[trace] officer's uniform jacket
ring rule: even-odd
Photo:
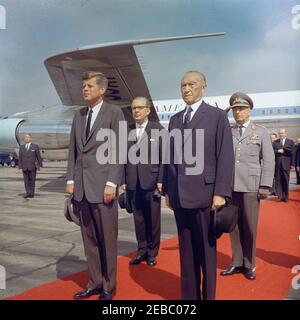
[[[275,162],[274,157],[274,153],[269,133],[265,127],[256,124],[251,121],[240,138],[238,126],[236,125],[232,128],[233,142],[235,156],[234,183],[234,191],[239,192],[257,192],[260,186],[271,187],[273,182]]]

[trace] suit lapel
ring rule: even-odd
[[[209,108],[209,107],[203,100],[201,104],[198,108],[190,122],[188,123],[186,128],[184,129],[192,129],[200,127],[198,124],[200,122],[205,120],[205,113],[207,112],[207,108]],[[187,134],[184,135],[184,144],[192,133],[192,130],[188,130]],[[204,125],[203,128],[205,127]]]
[[[86,138],[85,133],[87,118],[88,108],[87,106],[86,108],[82,109],[81,114],[81,122],[80,120],[81,129],[80,127],[81,133],[82,143],[84,146],[86,142]]]
[[[96,129],[96,128],[100,128],[103,121],[104,116],[107,110],[108,106],[104,101],[100,109],[92,127],[90,130],[90,131],[85,143],[89,143],[88,142]],[[84,133],[85,135],[85,131],[84,129]]]

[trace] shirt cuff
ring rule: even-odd
[[[74,181],[73,180],[69,180],[68,179],[67,184],[74,184]]]
[[[117,188],[117,185],[115,183],[108,181],[106,182],[106,186],[108,186],[112,187]]]

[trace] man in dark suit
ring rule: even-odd
[[[129,124],[129,135],[134,137],[133,141],[129,141],[128,146],[128,160],[125,169],[125,178],[123,188],[126,189],[127,196],[132,205],[135,226],[135,230],[138,246],[137,255],[130,261],[130,265],[136,265],[145,260],[149,266],[155,266],[160,244],[161,216],[161,201],[160,194],[162,190],[163,169],[162,160],[162,151],[160,139],[153,136],[151,130],[161,130],[164,128],[157,122],[153,122],[148,120],[151,105],[147,98],[143,97],[136,97],[132,102],[132,113],[135,123]],[[132,155],[137,155],[140,161],[132,161]],[[150,160],[155,158],[159,159],[156,162]],[[144,155],[146,161],[141,161]],[[146,154],[142,155],[143,151]]]
[[[279,138],[273,142],[273,146],[275,154],[275,185],[276,193],[278,197],[278,201],[288,202],[289,184],[290,170],[294,163],[293,159],[294,151],[294,144],[293,140],[287,138],[286,130],[283,128],[279,130]]]
[[[89,279],[86,289],[75,294],[73,298],[78,299],[86,298],[94,294],[99,294],[99,298],[105,300],[111,300],[115,294],[116,284],[117,254],[118,210],[116,198],[117,192],[117,187],[120,183],[124,166],[118,161],[119,122],[124,120],[123,113],[119,107],[106,103],[103,98],[108,86],[108,79],[101,72],[85,72],[82,77],[83,82],[82,93],[87,106],[81,109],[75,114],[70,135],[69,155],[67,173],[67,192],[74,193],[75,204],[80,214],[80,224],[84,247],[89,273]],[[100,139],[101,132],[110,132],[111,136],[115,135],[116,144],[113,139]]]
[[[189,300],[202,299],[214,299],[216,288],[216,240],[214,236],[211,210],[217,209],[225,205],[225,198],[231,196],[234,158],[233,153],[233,146],[230,126],[226,114],[223,110],[206,104],[202,99],[206,86],[205,75],[197,71],[190,71],[185,74],[181,81],[181,95],[187,106],[184,110],[177,113],[170,119],[169,128],[169,136],[176,135],[177,139],[170,139],[170,164],[166,166],[163,188],[166,199],[167,205],[174,210],[179,238],[179,242],[181,273],[181,298]],[[178,138],[178,132],[181,132],[182,141]],[[202,280],[202,294],[200,288]]]
[[[26,193],[23,198],[34,198],[35,189],[36,171],[42,167],[42,159],[40,153],[39,147],[31,142],[31,134],[26,133],[23,138],[24,144],[20,146],[19,153],[19,170],[22,170],[23,174]]]

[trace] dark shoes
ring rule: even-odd
[[[227,269],[221,272],[220,275],[225,276],[229,276],[238,273],[243,273],[248,280],[255,280],[256,278],[256,274],[254,270],[250,268],[240,267],[236,267],[232,266]]]
[[[141,263],[141,262],[146,260],[147,256],[148,255],[144,254],[142,255],[138,255],[129,262],[130,265],[136,265]]]
[[[75,293],[73,297],[75,299],[85,299],[93,295],[97,295],[101,293],[101,289],[94,289],[88,288],[84,290],[79,292]]]
[[[255,280],[256,278],[256,273],[253,269],[247,268],[245,268],[244,273],[245,277],[249,280]]]
[[[116,289],[113,289],[109,292],[107,292],[103,290],[101,291],[98,299],[101,300],[112,300],[116,293]]]
[[[27,194],[22,197],[24,198],[26,199],[27,198],[34,198],[34,196],[33,195],[29,195]]]
[[[220,275],[225,276],[233,275],[234,274],[239,273],[243,273],[243,267],[236,267],[232,266],[228,268],[221,272]]]
[[[154,267],[157,263],[156,258],[154,257],[149,257],[151,256],[147,257],[147,265],[151,267]]]
[[[142,254],[144,255],[138,255],[129,262],[130,265],[137,265],[141,263],[142,261],[146,261],[148,266],[154,267],[157,263],[156,258],[151,256],[147,256],[147,254]]]

